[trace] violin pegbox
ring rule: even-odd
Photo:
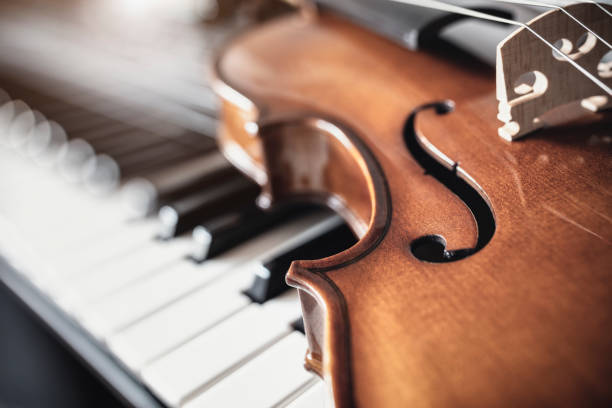
[[[607,86],[612,88],[612,53],[609,46],[596,37],[612,43],[612,18],[596,4],[582,3],[564,7],[567,14],[558,8],[545,13],[528,22],[527,26],[560,50],[555,51],[526,27],[521,27],[497,46],[496,75],[497,98],[499,102],[498,117],[505,124],[497,131],[502,138],[512,141],[546,125],[554,124],[581,116],[586,112],[594,112],[612,107],[612,97],[589,77],[568,62],[559,52],[562,52]],[[567,15],[569,14],[593,32],[591,32]],[[612,7],[602,6],[612,11]]]

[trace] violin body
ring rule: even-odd
[[[263,186],[262,207],[289,200],[320,202],[343,216],[360,240],[347,251],[325,259],[293,262],[287,276],[288,283],[299,289],[309,345],[305,365],[325,378],[336,407],[576,406],[609,405],[612,400],[612,202],[612,118],[602,112],[564,126],[543,129],[518,141],[509,142],[497,136],[495,74],[490,67],[436,53],[408,50],[337,17],[323,13],[313,20],[297,16],[281,17],[237,38],[218,56],[215,87],[224,104],[219,146],[233,163]]]

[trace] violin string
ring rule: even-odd
[[[612,89],[577,63],[565,53],[560,50],[534,30],[527,24],[513,20],[488,14],[463,7],[445,3],[441,1],[433,0],[387,0],[397,3],[429,8],[453,13],[484,20],[492,21],[515,26],[521,27],[527,30],[538,39],[548,46],[551,50],[560,56],[577,70],[612,97]]]
[[[523,0],[495,0],[493,1],[512,4],[525,5],[554,9],[559,11],[564,14],[583,28],[592,34],[610,49],[612,49],[612,45],[595,32],[588,27],[578,19],[576,18],[563,7],[558,5],[541,2],[537,1]]]
[[[604,7],[595,0],[584,0],[585,2],[593,4],[596,6],[606,14],[611,17],[612,17],[612,12],[611,12]]]

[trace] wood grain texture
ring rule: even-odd
[[[344,215],[361,239],[350,250],[323,260],[294,262],[286,279],[300,291],[309,345],[306,365],[326,378],[337,407],[575,406],[610,405],[612,376],[612,254],[611,117],[595,114],[588,122],[544,130],[518,142],[508,143],[497,136],[495,74],[490,68],[440,55],[410,52],[341,20],[324,14],[314,23],[293,16],[272,22],[234,40],[217,59],[215,87],[224,101],[221,146],[228,158],[264,186],[264,203],[290,199],[314,200],[326,203]],[[409,248],[413,239],[429,234],[443,234],[450,249],[473,246],[478,237],[473,215],[463,202],[422,169],[405,148],[402,133],[408,114],[423,104],[446,99],[455,100],[457,111],[441,116],[430,110],[417,115],[417,132],[454,161],[482,188],[496,218],[497,230],[490,243],[474,255],[458,262],[428,263],[415,258]]]

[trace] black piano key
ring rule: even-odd
[[[55,114],[51,114],[43,112],[48,118],[57,122],[63,126],[69,136],[72,137],[72,134],[81,131],[85,131],[99,127],[111,122],[110,118],[106,116],[91,112],[82,108],[75,107],[75,109],[68,110]]]
[[[160,225],[159,238],[164,239],[171,239],[193,228],[200,222],[231,211],[254,201],[259,192],[259,186],[244,176],[240,175],[224,182],[188,196],[172,203],[162,207],[159,212]]]
[[[160,145],[156,145],[128,155],[118,157],[114,157],[121,170],[122,178],[129,179],[136,177],[142,177],[161,170],[198,157],[205,153],[168,142]]]
[[[302,333],[303,334],[305,334],[305,330],[304,321],[302,317],[300,317],[291,324],[292,329],[293,329]]]
[[[123,188],[123,200],[127,210],[132,217],[144,217],[158,211],[160,207],[172,202],[230,178],[238,176],[239,172],[218,152],[211,152],[190,160],[184,161],[157,171],[131,180]]]
[[[8,92],[7,92],[1,87],[1,83],[0,85],[0,106],[1,106],[5,103],[11,100],[11,98]]]
[[[125,132],[117,133],[101,139],[96,139],[92,141],[89,141],[90,143],[98,153],[103,153],[112,157],[119,156],[141,151],[144,149],[166,142],[165,138],[137,129],[132,129]]]
[[[285,291],[289,288],[285,281],[285,276],[292,261],[297,260],[307,260],[324,258],[340,252],[348,248],[354,244],[356,240],[354,235],[347,225],[341,224],[327,232],[295,248],[289,250],[280,255],[275,258],[263,263],[257,272],[251,285],[244,293],[255,302],[262,303],[277,296]]]
[[[274,210],[266,211],[262,210],[253,203],[248,206],[212,219],[201,224],[194,228],[193,235],[193,248],[190,258],[197,262],[201,262],[214,257],[272,228],[295,214],[297,208],[286,206]]]
[[[80,138],[93,143],[99,140],[101,140],[131,131],[134,128],[122,122],[111,122],[101,123],[101,124],[92,128],[83,129],[70,133],[70,138]]]
[[[177,161],[178,160],[187,160],[191,158],[211,152],[217,149],[216,140],[201,134],[196,135],[199,143],[191,145],[191,141],[194,137],[186,133],[185,134],[166,138],[155,135],[150,136],[152,142],[135,150],[129,147],[124,150],[121,149],[121,140],[118,141],[118,148],[112,152],[112,157],[115,159],[125,175],[137,175],[142,168],[146,168],[148,172],[152,168],[158,168]],[[125,144],[130,144],[126,140]],[[147,140],[145,135],[144,140]]]

